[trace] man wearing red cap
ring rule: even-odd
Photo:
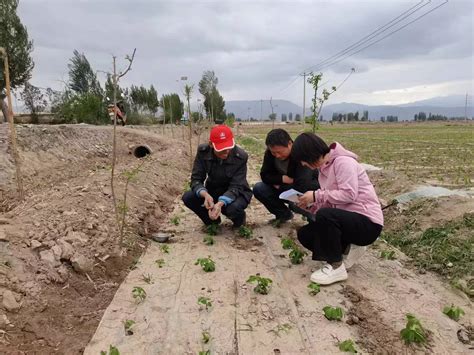
[[[232,220],[234,227],[239,227],[245,223],[246,218],[245,209],[248,205],[252,197],[252,192],[246,179],[248,154],[241,148],[235,145],[233,134],[230,128],[225,125],[218,125],[211,130],[209,144],[201,144],[198,148],[193,167],[191,178],[191,190],[186,192],[182,198],[185,205],[198,215],[205,225],[217,224],[221,223],[221,213]]]

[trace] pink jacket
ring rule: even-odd
[[[330,159],[326,164],[319,168],[319,181],[321,188],[316,191],[316,201],[311,208],[311,212],[314,213],[320,208],[325,207],[332,207],[354,212],[367,216],[373,222],[383,226],[383,216],[380,203],[373,186],[365,170],[358,162],[358,156],[347,150],[340,144],[336,142],[330,145]]]

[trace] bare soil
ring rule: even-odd
[[[111,144],[112,140],[111,127],[75,126],[59,126],[18,126],[18,136],[27,196],[24,201],[17,201],[14,180],[14,167],[9,152],[0,151],[0,186],[3,193],[0,203],[4,212],[0,214],[0,296],[6,290],[12,290],[20,306],[19,311],[10,312],[0,311],[0,318],[4,313],[10,323],[1,327],[0,353],[82,353],[117,288],[128,273],[129,268],[146,248],[149,234],[156,230],[173,207],[173,200],[182,190],[187,176],[188,159],[182,142],[166,139],[149,132],[118,128],[117,195],[122,198],[124,183],[123,172],[136,167],[139,161],[129,153],[129,145],[146,144],[154,151],[138,175],[138,181],[130,183],[128,195],[129,223],[125,240],[128,247],[118,255],[115,223],[110,184]],[[6,125],[0,125],[1,150],[7,145]]]

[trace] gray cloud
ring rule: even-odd
[[[203,70],[213,69],[219,78],[219,87],[226,99],[256,99],[274,97],[289,99],[299,103],[302,92],[302,78],[288,87],[292,79],[305,68],[321,61],[348,46],[417,3],[417,1],[350,1],[334,0],[330,2],[296,1],[126,1],[99,0],[91,1],[55,0],[20,0],[20,16],[35,44],[34,58],[36,65],[32,82],[41,86],[61,87],[60,80],[67,78],[67,63],[74,49],[84,52],[96,70],[110,70],[112,53],[121,59],[136,46],[137,54],[133,69],[124,79],[123,84],[154,84],[160,93],[181,90],[182,84],[175,80],[186,74],[190,82],[198,83]],[[332,83],[339,83],[353,66],[358,71],[333,98],[344,102],[363,93],[366,103],[370,103],[372,92],[400,88],[454,82],[462,79],[468,82],[458,90],[468,90],[469,82],[472,88],[473,32],[472,22],[473,6],[470,0],[450,2],[412,25],[362,52],[325,69],[324,76]],[[432,0],[427,9],[440,4],[442,0]],[[383,100],[383,96],[375,95],[373,100]],[[439,91],[439,95],[452,93]]]

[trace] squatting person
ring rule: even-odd
[[[246,218],[245,210],[252,198],[252,192],[247,181],[247,168],[248,154],[241,148],[235,145],[234,137],[230,128],[225,125],[219,125],[212,128],[210,133],[209,144],[203,144],[199,145],[195,159],[191,176],[191,190],[186,192],[182,198],[185,205],[189,208],[202,220],[205,225],[221,223],[221,213],[233,221],[233,227],[239,227],[245,224]]]
[[[267,135],[265,143],[267,147],[264,156],[260,174],[262,181],[257,183],[253,188],[254,197],[259,200],[275,218],[271,221],[278,224],[278,225],[293,218],[293,211],[305,214],[304,211],[297,207],[293,203],[279,199],[280,193],[292,188],[303,193],[309,190],[317,190],[319,187],[317,170],[312,170],[300,164],[290,157],[293,141],[286,130],[279,128],[270,131]]]
[[[372,244],[379,236],[383,227],[383,216],[381,206],[373,186],[365,170],[357,161],[357,155],[347,150],[340,144],[336,142],[329,146],[319,137],[311,133],[304,133],[297,137],[293,145],[291,155],[293,159],[314,170],[318,168],[320,189],[315,191],[308,191],[300,197],[298,203],[300,207],[310,207],[311,212],[316,214],[314,220],[297,231],[298,238],[302,245],[312,251],[312,259],[326,262],[324,266],[311,275],[311,281],[324,285],[347,279],[347,271],[363,254],[366,246]]]

